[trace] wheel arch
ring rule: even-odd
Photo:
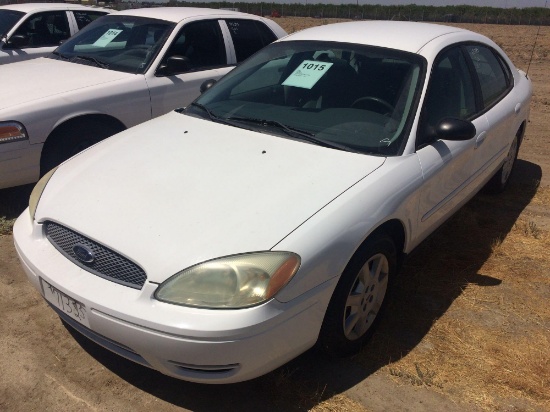
[[[105,133],[97,132],[100,141],[127,128],[125,124],[115,117],[105,114],[97,113],[79,114],[78,115],[65,119],[59,121],[50,132],[43,145],[40,160],[40,174],[41,176],[54,166],[48,159],[52,153],[59,149],[60,145],[67,136],[73,133],[76,135],[75,140],[82,137],[83,133],[94,131],[99,125]]]
[[[83,123],[84,125],[91,124],[104,124],[108,126],[113,126],[121,131],[127,129],[126,125],[118,119],[108,114],[96,113],[86,113],[72,116],[72,117],[61,119],[56,123],[46,139],[45,143],[53,137],[59,136],[63,132],[74,130],[79,128]]]
[[[525,134],[526,126],[526,120],[524,120],[519,127],[518,131],[517,131],[516,135],[518,138],[518,145],[521,146]]]
[[[398,270],[399,270],[406,256],[405,249],[405,244],[407,237],[405,226],[401,220],[394,218],[383,223],[370,233],[357,250],[360,250],[362,246],[374,236],[376,236],[384,234],[389,236],[393,240],[397,255]]]

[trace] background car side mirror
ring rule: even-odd
[[[463,141],[468,140],[474,137],[477,132],[475,127],[472,122],[456,118],[443,118],[438,124],[435,129],[435,132],[438,138],[444,140],[459,141]]]
[[[168,76],[185,72],[190,69],[189,60],[186,56],[174,55],[167,58],[165,63],[160,65],[157,71],[157,75]]]
[[[28,37],[22,34],[15,34],[6,42],[6,46],[13,49],[28,46],[29,41]]]
[[[218,80],[212,79],[208,79],[203,82],[200,87],[200,91],[201,95],[203,93],[214,85],[217,81]]]

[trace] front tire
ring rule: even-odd
[[[84,121],[65,127],[61,127],[52,134],[45,143],[42,153],[40,165],[40,175],[42,176],[49,171],[71,157],[93,145],[123,130],[123,127],[116,127],[112,125],[99,123],[88,121]]]
[[[371,336],[375,329],[387,304],[387,295],[397,268],[396,249],[391,237],[384,235],[376,235],[364,243],[356,253],[343,273],[336,287],[326,312],[321,331],[318,344],[321,350],[333,356],[346,356],[356,353]]]

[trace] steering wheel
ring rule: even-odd
[[[377,113],[384,114],[392,113],[394,111],[394,107],[386,101],[380,98],[373,96],[365,96],[357,99],[352,103],[351,108],[366,109],[372,106],[383,110],[373,110],[377,112]]]

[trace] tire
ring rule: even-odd
[[[88,121],[84,121],[79,124],[73,124],[69,127],[62,126],[49,137],[44,146],[42,153],[40,165],[40,175],[42,176],[49,171],[71,157],[104,139],[123,130],[123,128]]]
[[[397,269],[397,255],[395,245],[389,236],[382,234],[368,239],[358,250],[344,271],[336,287],[326,312],[319,337],[318,346],[321,350],[331,356],[349,356],[359,351],[363,345],[372,335],[383,313],[388,301],[387,296]]]
[[[489,181],[486,186],[487,192],[495,194],[500,193],[504,191],[509,181],[512,172],[516,162],[519,150],[519,140],[517,135],[516,135],[511,145],[505,160],[502,166],[497,172]]]

